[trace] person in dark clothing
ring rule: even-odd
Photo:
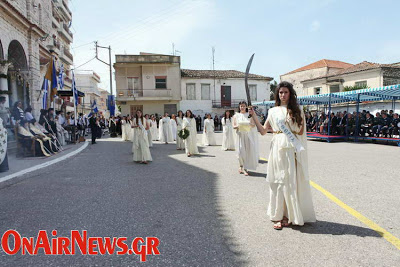
[[[383,125],[381,124],[383,124],[381,114],[378,112],[377,112],[375,117],[373,121],[373,125],[374,123],[372,130],[373,135],[376,135],[374,136],[379,137],[379,134]]]
[[[196,118],[195,116],[196,123],[197,131],[201,131],[202,129],[202,120],[200,115],[199,114]]]
[[[389,133],[389,129],[392,119],[385,113],[383,113],[382,116],[382,126],[381,130],[382,136],[383,136],[387,137]]]
[[[345,115],[343,113],[339,113],[338,123],[337,123],[336,127],[336,131],[338,135],[344,135],[346,124],[347,119]]]
[[[393,118],[390,124],[389,130],[389,134],[392,139],[393,137],[393,135],[399,135],[399,130],[400,122],[399,115],[398,113],[394,113],[393,116]]]
[[[368,113],[366,113],[366,117],[364,122],[361,125],[361,135],[364,136],[368,133],[368,136],[372,135],[371,134],[372,129],[373,125],[373,120],[370,114]]]
[[[219,123],[219,119],[217,115],[215,115],[214,120],[214,129],[218,129]]]
[[[16,122],[23,120],[24,120],[24,112],[22,108],[22,102],[20,101],[16,101],[13,107],[12,114],[12,116]]]
[[[98,137],[98,133],[100,129],[99,125],[98,124],[98,120],[94,114],[89,120],[89,126],[91,129],[92,140],[92,144],[96,144],[96,138]]]

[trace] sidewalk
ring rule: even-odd
[[[9,171],[0,173],[0,183],[13,178],[30,172],[48,166],[66,159],[73,155],[77,154],[87,147],[88,141],[80,143],[67,145],[63,147],[63,151],[49,157],[19,157],[17,158],[15,154],[8,155],[8,159]]]

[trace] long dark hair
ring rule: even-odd
[[[227,119],[231,120],[231,118],[232,116],[230,111],[226,110],[224,114],[225,122]],[[227,111],[229,115],[228,115],[228,119],[227,116],[226,115]]]
[[[281,101],[279,97],[279,93],[280,89],[284,87],[288,88],[290,95],[287,108],[288,109],[288,113],[293,122],[299,124],[297,125],[302,125],[303,121],[299,104],[297,102],[297,94],[293,87],[293,86],[290,82],[282,81],[277,87],[275,93],[275,106],[281,106]]]
[[[188,118],[193,118],[193,114],[191,110],[188,110],[185,112],[185,117],[187,117],[187,112],[189,111],[190,113],[190,117]]]
[[[241,112],[240,109],[240,105],[244,104],[245,106],[246,104],[246,112],[248,112],[247,103],[246,101],[243,101],[239,102],[238,112],[240,113]]]
[[[178,113],[178,117],[182,119],[183,119],[184,115],[183,111],[181,110],[179,110]],[[182,117],[179,115],[181,112],[182,116]]]
[[[141,110],[137,109],[139,110],[136,110],[135,116],[136,122],[137,127],[139,124],[138,125],[139,118],[137,114],[138,111],[140,111],[141,113],[142,126],[144,124],[144,120],[143,113]]]

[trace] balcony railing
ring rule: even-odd
[[[212,103],[212,107],[215,108],[235,108],[239,107],[239,103],[244,100],[242,99],[234,99],[230,100],[225,100],[219,101],[213,100]]]
[[[68,49],[64,47],[64,55],[70,59],[72,62],[73,60],[73,56],[69,51]]]
[[[150,97],[156,98],[159,97],[172,97],[172,90],[170,89],[118,89],[117,92],[117,97],[124,98],[131,98]]]
[[[73,34],[72,33],[69,29],[67,25],[68,24],[63,23],[63,27],[65,31],[69,34],[71,38],[73,38]]]

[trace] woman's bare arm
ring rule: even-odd
[[[260,123],[255,113],[251,107],[249,107],[249,114],[252,115],[252,118],[257,128],[261,135],[265,135],[267,133],[271,130],[271,127],[268,121],[268,119],[265,123],[264,126]]]

